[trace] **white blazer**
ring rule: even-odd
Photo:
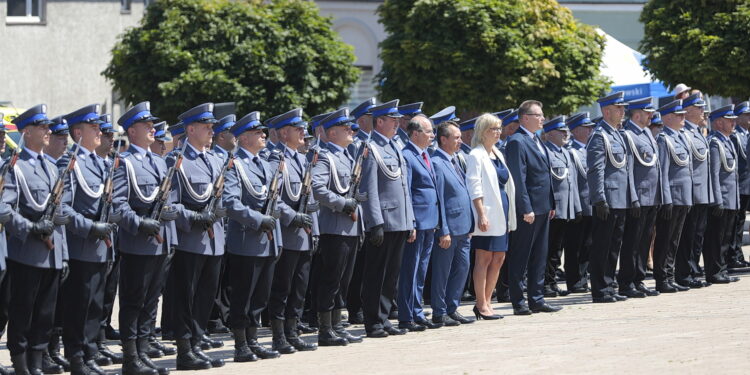
[[[472,209],[475,226],[474,236],[500,236],[516,229],[515,196],[515,189],[512,177],[509,172],[509,179],[505,186],[505,190],[508,196],[509,206],[508,216],[506,219],[495,167],[484,147],[480,145],[473,148],[466,159],[467,167],[467,185],[471,199],[482,198],[485,212],[489,222],[489,229],[484,232],[480,231],[478,213],[472,203]],[[507,168],[507,164],[502,153],[493,145],[493,152]]]

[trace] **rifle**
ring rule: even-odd
[[[309,151],[313,152],[313,156],[310,163],[308,163],[302,182],[302,193],[300,197],[300,203],[297,212],[308,214],[308,209],[310,198],[312,195],[312,168],[317,162],[319,154],[319,149],[314,148]],[[307,228],[304,230],[309,234],[311,233],[311,229]]]
[[[66,180],[74,168],[77,158],[77,153],[80,147],[81,138],[77,141],[72,149],[68,152],[69,158],[68,164],[65,169],[62,170],[51,192],[41,220],[48,220],[52,221],[59,211],[63,194],[65,180]],[[54,245],[50,237],[45,235],[40,239],[47,244],[48,250],[54,250]]]
[[[183,143],[182,147],[176,154],[176,160],[173,166],[169,168],[167,174],[160,184],[159,189],[159,196],[156,201],[149,216],[150,218],[158,221],[159,220],[168,200],[171,189],[172,181],[175,173],[180,167],[182,162],[185,149],[187,145],[186,139]],[[159,244],[163,243],[163,239],[159,234],[153,235]]]
[[[362,174],[362,167],[365,160],[368,156],[369,152],[369,148],[366,142],[362,142],[362,148],[359,153],[351,174],[350,188],[346,195],[346,198],[353,198],[358,201],[358,189],[361,182]],[[358,219],[356,209],[350,216],[352,220],[356,222]]]
[[[10,158],[8,162],[4,164],[0,170],[0,197],[1,199],[4,192],[5,184],[5,177],[10,170],[14,167],[25,142],[25,137],[22,135],[20,140],[17,146],[13,150]],[[4,225],[0,224],[0,231],[3,231],[3,226]]]
[[[279,158],[279,164],[277,169],[272,178],[268,191],[266,201],[262,210],[263,214],[269,216],[276,217],[276,211],[277,203],[281,190],[281,185],[279,182],[279,178],[285,166],[284,157],[284,153],[280,153]],[[266,233],[269,241],[273,241],[273,231]]]
[[[112,159],[112,165],[110,166],[109,173],[106,180],[102,196],[101,210],[99,217],[99,222],[110,223],[111,215],[113,188],[113,179],[115,170],[118,168],[120,159],[116,151],[113,151],[111,155]],[[103,238],[107,247],[112,247],[110,236]]]
[[[230,152],[220,174],[216,180],[213,185],[213,192],[211,197],[208,203],[204,208],[204,212],[215,212],[218,204],[221,198],[224,191],[225,174],[233,167],[234,161],[234,155]],[[214,239],[214,235],[213,228],[209,227],[207,230],[208,234],[211,239]]]

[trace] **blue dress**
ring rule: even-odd
[[[491,236],[473,235],[471,242],[472,248],[496,252],[505,252],[508,248],[508,235],[506,230],[506,234],[499,236]],[[509,203],[507,194],[505,190],[505,185],[509,179],[509,172],[508,170],[499,159],[494,159],[493,162],[497,173],[501,196],[503,206],[505,214],[506,226],[507,229],[507,225],[509,210]]]

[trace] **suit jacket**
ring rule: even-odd
[[[597,126],[587,145],[587,176],[591,205],[604,201],[613,209],[626,209],[631,207],[632,203],[639,200],[634,186],[632,169],[628,162],[627,150],[625,142],[620,133],[603,120]],[[612,155],[617,163],[624,161],[626,165],[621,168],[616,168],[609,159],[609,153],[605,145],[605,137],[610,142]]]
[[[548,215],[551,210],[555,209],[555,205],[550,169],[549,158],[543,146],[541,152],[533,139],[526,134],[523,128],[519,128],[515,133],[508,138],[506,148],[506,155],[509,169],[514,181],[516,190],[515,199],[516,214],[521,215],[533,212],[536,216],[543,215]]]
[[[297,228],[291,224],[296,215],[300,202],[292,198],[290,193],[295,194],[301,194],[302,182],[307,164],[305,156],[286,147],[283,143],[279,143],[276,148],[269,157],[269,166],[273,172],[278,168],[281,154],[283,151],[285,158],[285,162],[284,175],[288,177],[290,192],[282,182],[283,192],[281,196],[286,205],[280,206],[281,212],[282,233],[284,249],[299,251],[307,251],[311,250],[312,246],[310,235],[302,228]]]
[[[467,188],[467,183],[464,173],[461,169],[457,170],[448,156],[440,150],[436,150],[432,157],[434,172],[436,179],[436,189],[438,196],[438,200],[442,203],[440,206],[440,225],[437,232],[438,237],[446,235],[457,236],[465,235],[474,231],[474,222],[472,212],[472,201]]]
[[[224,162],[225,163],[229,155],[229,151],[225,150],[217,145],[214,145],[211,150],[212,154],[213,153],[221,159],[223,165]]]
[[[662,189],[664,193],[664,204],[670,204],[684,206],[691,206],[693,203],[693,194],[692,190],[693,186],[692,175],[692,159],[682,131],[677,132],[665,126],[658,138],[660,163],[664,176],[667,177],[662,184]],[[668,145],[674,146],[674,154],[679,159],[688,161],[687,165],[683,166],[677,164],[674,159]]]
[[[412,200],[412,204],[417,230],[430,230],[438,227],[440,218],[439,212],[441,204],[438,198],[434,169],[431,165],[431,159],[427,150],[423,151],[427,154],[427,159],[430,163],[430,169],[420,152],[410,141],[403,149],[402,153],[407,165],[407,180],[409,184],[410,192]]]
[[[70,259],[96,263],[101,263],[114,260],[113,249],[106,247],[106,241],[89,237],[89,233],[93,224],[98,220],[102,196],[96,197],[96,193],[101,194],[108,172],[103,159],[91,155],[92,151],[88,151],[82,148],[77,148],[77,157],[74,169],[70,174],[69,182],[65,186],[66,191],[70,190],[72,197],[71,207],[66,207],[66,215],[72,218],[71,222],[66,226],[66,235]],[[56,162],[60,174],[68,166],[70,155],[66,153]],[[85,189],[91,190],[88,193]]]
[[[409,231],[415,228],[415,221],[410,190],[408,184],[407,167],[405,159],[395,144],[374,130],[369,140],[370,155],[363,164],[362,179],[360,191],[368,194],[368,200],[362,203],[363,214],[365,227],[367,231],[378,225],[383,225],[384,231]],[[382,168],[386,168],[391,173],[396,174],[400,169],[400,175],[392,179],[384,173]],[[376,161],[376,155],[380,158],[380,162]]]
[[[715,131],[710,135],[710,167],[712,187],[713,193],[716,198],[716,204],[721,206],[723,209],[736,210],[739,208],[740,183],[738,170],[739,166],[738,157],[731,141],[722,134]],[[725,159],[729,172],[724,166],[722,160],[723,155]]]
[[[657,206],[663,203],[663,194],[662,189],[655,187],[660,187],[662,178],[660,164],[658,161],[658,146],[649,129],[642,129],[632,121],[628,121],[624,127],[623,135],[626,142],[626,147],[628,151],[629,164],[633,166],[633,178],[639,202],[641,206]],[[638,157],[644,162],[648,164],[654,162],[652,166],[643,165],[639,160]],[[631,145],[629,140],[633,140]]]
[[[192,196],[188,188],[198,195],[203,195],[210,189],[218,177],[224,164],[219,157],[210,152],[204,152],[208,164],[201,159],[197,151],[189,144],[185,149],[184,155],[180,170],[176,171],[172,184],[176,191],[174,201],[174,206],[178,213],[175,223],[178,235],[178,243],[176,247],[179,250],[204,255],[219,256],[224,254],[225,238],[223,220],[216,220],[213,225],[214,239],[210,238],[208,231],[204,231],[200,228],[194,228],[191,218],[193,213],[202,211],[209,202],[210,197],[204,200]],[[166,158],[167,166],[171,167],[176,161],[175,154],[171,154]],[[222,202],[218,202],[219,207]]]
[[[581,146],[578,142],[571,141],[569,147],[570,155],[575,167],[579,197],[583,216],[592,216],[592,207],[589,195],[589,190],[587,178],[587,151],[585,145]]]
[[[56,226],[51,238],[54,248],[50,251],[44,242],[37,236],[30,233],[32,223],[40,220],[44,213],[44,207],[40,208],[33,203],[40,204],[44,202],[49,195],[58,177],[56,166],[44,158],[45,172],[40,174],[35,168],[35,164],[41,161],[34,159],[25,148],[19,155],[16,167],[21,172],[18,176],[15,170],[10,170],[5,182],[5,188],[2,201],[15,208],[12,212],[12,218],[6,225],[6,229],[9,236],[7,240],[8,259],[30,266],[39,268],[62,269],[63,260],[68,260],[68,252],[64,226]],[[62,196],[63,212],[67,212],[65,205],[70,203],[71,197],[69,193]],[[23,178],[26,184],[19,186],[19,177]]]
[[[177,231],[174,221],[162,223],[160,233],[164,243],[159,244],[156,238],[141,234],[138,229],[142,218],[150,215],[156,200],[150,202],[142,200],[141,198],[148,200],[167,175],[168,169],[165,160],[156,154],[149,152],[152,162],[131,145],[127,151],[120,154],[121,162],[114,175],[113,208],[121,213],[121,219],[118,223],[118,248],[120,252],[136,255],[160,255],[168,253],[171,247],[177,246]],[[171,193],[167,199],[167,204],[171,205],[174,201],[176,194]],[[177,186],[172,186],[173,192],[177,192]]]
[[[582,212],[579,194],[578,193],[576,167],[572,158],[566,148],[559,147],[548,141],[545,144],[549,158],[551,171],[555,173],[552,176],[552,183],[556,208],[555,213],[555,219],[559,219],[570,220],[575,219],[576,214]]]
[[[342,212],[346,198],[345,196],[348,191],[340,191],[339,187],[343,189],[350,188],[351,174],[355,162],[354,155],[345,155],[344,150],[330,144],[326,144],[321,149],[317,163],[313,168],[312,186],[315,199],[320,203],[320,209],[318,219],[319,230],[321,234],[329,234],[345,236],[358,236],[363,233],[362,212],[360,206],[356,209],[358,220],[354,222],[349,215]],[[339,184],[335,184],[332,168],[333,163]]]
[[[748,150],[747,146],[750,139],[749,132],[737,124],[735,130],[730,137],[732,143],[739,162],[737,169],[740,187],[740,195],[750,195],[750,162],[749,164],[747,154]]]
[[[693,204],[713,204],[715,200],[711,186],[708,154],[709,156],[709,148],[708,141],[700,131],[699,127],[685,120],[684,133],[692,154]],[[699,159],[700,155],[705,155],[703,160]]]
[[[500,236],[516,229],[517,220],[516,216],[517,210],[516,206],[517,198],[513,199],[518,193],[515,186],[515,176],[510,172],[509,179],[505,186],[505,190],[509,201],[508,218],[505,215],[496,168],[483,146],[479,145],[473,149],[467,158],[467,170],[466,179],[471,200],[482,198],[485,213],[489,222],[489,229],[483,233],[476,224],[473,235],[482,236]],[[507,166],[504,156],[495,147],[493,150],[499,159]],[[472,203],[473,222],[479,223],[479,217]]]
[[[251,155],[240,147],[235,154],[235,165],[226,175],[223,203],[227,210],[228,223],[227,234],[227,252],[237,255],[261,257],[279,257],[283,244],[283,237],[281,229],[281,223],[277,220],[275,229],[272,233],[273,241],[269,241],[268,236],[265,232],[259,231],[261,223],[264,217],[263,209],[269,192],[260,195],[264,186],[269,190],[275,171],[270,166],[268,162],[258,155],[261,167],[260,169],[253,160]],[[276,205],[280,210],[285,204],[279,197]]]

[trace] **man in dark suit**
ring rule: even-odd
[[[508,166],[516,188],[516,211],[518,215],[518,229],[511,233],[508,255],[509,291],[515,315],[529,315],[533,312],[558,312],[562,307],[548,305],[544,299],[544,275],[547,261],[549,221],[555,215],[554,198],[548,155],[540,139],[535,133],[542,129],[544,118],[541,101],[527,100],[518,109],[520,127],[516,133],[509,137],[506,147]],[[527,289],[528,303],[523,294],[523,276],[528,273]]]

